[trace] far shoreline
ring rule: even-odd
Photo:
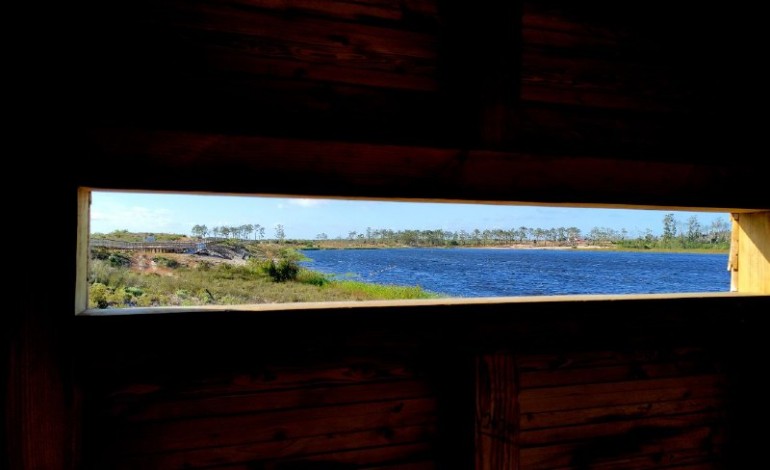
[[[715,249],[693,248],[689,249],[679,248],[650,248],[646,249],[642,248],[590,245],[558,246],[540,246],[529,244],[511,244],[513,245],[477,246],[388,246],[356,246],[310,247],[306,248],[298,247],[297,249],[303,251],[330,250],[369,250],[392,249],[462,249],[511,250],[526,250],[559,251],[579,250],[594,251],[633,252],[648,253],[680,253],[703,254],[729,254],[729,250],[721,249]]]

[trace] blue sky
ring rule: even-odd
[[[189,195],[178,194],[94,191],[92,195],[91,218],[91,233],[105,233],[123,229],[140,232],[163,232],[189,234],[193,225],[204,224],[210,227],[228,225],[260,224],[266,228],[266,238],[274,237],[274,228],[278,223],[284,225],[287,238],[314,239],[318,233],[326,233],[330,238],[345,237],[351,231],[363,232],[368,228],[462,230],[529,227],[547,228],[576,226],[586,234],[594,227],[607,227],[619,230],[625,228],[630,236],[637,236],[650,228],[656,236],[661,233],[664,214],[672,212],[681,224],[695,214],[703,227],[707,227],[715,219],[730,220],[727,213],[616,209],[601,209],[525,206],[439,203],[422,203],[239,196]]]

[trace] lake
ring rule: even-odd
[[[520,249],[400,248],[393,249],[349,250],[309,250],[302,253],[313,261],[301,263],[307,268],[333,275],[337,278],[384,284],[419,286],[426,290],[453,297],[479,297],[586,294],[682,293],[687,292],[729,292],[730,275],[727,269],[727,254],[623,252],[579,249],[555,250]]]

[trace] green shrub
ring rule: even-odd
[[[154,299],[149,295],[144,294],[136,298],[135,297],[135,302],[136,306],[141,307],[151,307],[151,306],[155,305]]]
[[[130,303],[132,297],[130,293],[126,292],[125,288],[121,287],[117,287],[113,291],[107,295],[107,300],[108,304],[117,307],[122,307],[125,305]]]
[[[131,261],[130,257],[122,253],[111,253],[107,259],[112,267],[127,267],[131,265]]]
[[[162,266],[173,269],[180,267],[182,265],[178,261],[168,258],[160,256],[152,257],[152,261],[156,263],[157,265]]]
[[[139,297],[143,295],[143,291],[141,288],[137,287],[126,287],[125,289],[126,293],[127,293],[134,297]]]
[[[95,283],[90,286],[89,291],[89,308],[97,307],[103,309],[108,307],[107,297],[109,290],[107,286],[101,283]]]
[[[186,299],[190,297],[191,295],[192,294],[188,291],[184,289],[180,289],[175,292],[175,294],[176,296],[181,299]]]
[[[266,268],[267,274],[271,277],[274,282],[279,282],[292,281],[296,280],[300,269],[294,260],[282,259],[277,264],[272,260],[268,262]]]

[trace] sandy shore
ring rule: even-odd
[[[612,250],[612,247],[607,247],[592,245],[561,246],[543,246],[528,244],[511,244],[513,245],[497,246],[485,246],[475,247],[463,246],[462,248],[498,249],[508,249],[541,250],[570,250],[574,249],[589,250]]]

